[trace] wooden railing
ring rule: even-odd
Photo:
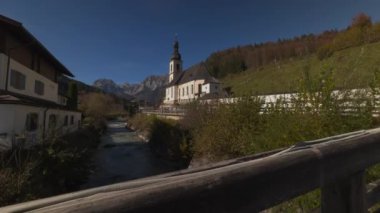
[[[0,212],[21,212],[25,211],[48,212],[257,212],[271,207],[318,188],[321,188],[321,212],[367,212],[368,208],[380,201],[380,188],[376,183],[366,186],[364,179],[365,169],[380,162],[380,128],[371,130],[355,132],[314,141],[300,143],[287,149],[272,151],[242,158],[225,161],[212,165],[165,174],[77,192],[1,208]]]

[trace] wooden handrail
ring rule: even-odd
[[[266,209],[318,188],[322,188],[322,212],[346,212],[366,212],[369,204],[371,205],[378,201],[378,188],[374,187],[366,194],[363,175],[366,168],[380,162],[380,128],[371,130],[342,135],[311,142],[302,143],[285,150],[279,150],[262,155],[258,155],[222,162],[211,166],[181,171],[87,190],[0,208],[0,212],[17,212],[34,210],[40,212],[87,212],[112,211],[135,212],[255,212]]]

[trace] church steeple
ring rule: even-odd
[[[176,37],[173,47],[173,53],[171,59],[172,60],[181,60],[181,54],[179,52],[179,43],[177,38]]]
[[[179,43],[177,38],[176,36],[173,47],[173,52],[172,56],[170,60],[169,67],[169,83],[174,79],[176,75],[182,71],[182,64],[181,55],[179,52]]]

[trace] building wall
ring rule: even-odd
[[[191,100],[195,99],[195,89],[194,82],[196,81],[192,81],[185,83],[178,86],[179,97],[179,101],[181,102],[187,100]]]
[[[204,84],[205,80],[203,79],[199,79],[201,80],[197,80],[194,82],[196,89],[195,91],[197,96],[199,93],[199,96],[201,92],[202,93],[201,89],[203,84]],[[199,90],[200,88],[201,90]]]
[[[9,72],[8,81],[8,91],[37,98],[43,99],[57,103],[58,103],[58,84],[51,80],[38,73],[31,70],[27,67],[16,61],[11,58],[10,70],[15,70],[25,75],[26,77],[26,83],[25,90],[21,90],[11,87],[11,72]],[[40,81],[44,83],[44,94],[40,95],[35,93],[35,82],[36,80]],[[5,66],[1,66],[0,75],[4,75],[5,79],[7,66],[6,62],[7,60],[7,56],[3,54],[0,54],[0,61],[5,62]],[[0,82],[0,87],[5,87],[1,85],[5,85],[5,80],[4,82]]]
[[[4,28],[0,27],[0,52],[6,53],[6,32]]]
[[[11,58],[33,71],[39,73],[52,81],[57,82],[57,76],[58,70],[54,68],[54,66],[44,57],[34,50],[30,44],[21,41],[10,33],[5,36],[5,45],[6,49],[14,49],[10,52]],[[8,52],[3,52],[6,54]]]
[[[185,83],[178,86],[179,98],[179,102],[187,102],[195,100],[199,97],[199,85],[202,85],[204,82],[203,78],[199,80],[196,80]],[[193,90],[192,88],[193,86]]]
[[[40,66],[39,73],[45,77],[55,82],[57,82],[57,72],[53,66],[46,60],[43,58],[41,58],[39,62],[40,64]]]
[[[32,69],[33,57],[32,52],[28,44],[24,42],[22,42],[14,36],[9,33],[7,33],[6,40],[6,47],[7,49],[11,49],[11,58],[12,58],[27,67],[31,69]],[[5,54],[8,54],[8,51],[6,51]]]
[[[177,74],[181,72],[182,68],[182,62],[177,60],[171,60],[169,64],[169,83],[174,79]]]
[[[220,84],[216,83],[208,83],[203,85],[202,86],[202,92],[205,94],[219,94],[221,92],[221,88]]]
[[[65,134],[76,130],[79,128],[81,121],[81,113],[79,112],[62,110],[54,109],[48,109],[46,112],[46,108],[40,107],[29,106],[14,104],[0,104],[0,116],[1,120],[0,125],[0,136],[6,134],[9,141],[13,136],[20,135],[24,135],[28,137],[33,137],[33,141],[42,135],[44,123],[44,117],[45,119],[45,132],[48,133],[49,129],[49,117],[52,113],[57,116],[57,123],[55,129],[58,133]],[[27,113],[38,113],[38,127],[36,131],[30,132],[25,132]],[[68,116],[68,125],[64,125],[65,116]],[[71,125],[71,116],[73,116],[73,122]]]
[[[171,104],[172,104],[177,100],[178,100],[177,86],[170,86],[172,87],[167,87],[165,92],[165,96],[164,103]]]
[[[176,102],[181,103],[187,103],[191,101],[195,100],[200,97],[200,93],[202,89],[201,90],[203,82],[204,84],[204,79],[199,79],[201,80],[195,80],[187,82],[183,84],[177,85],[170,87],[166,88],[165,98],[164,100],[164,104],[172,104]],[[171,94],[173,90],[173,97]]]
[[[16,121],[16,116],[15,114],[17,110],[15,110],[13,105],[0,105],[0,115],[1,119],[0,126],[0,134],[5,133],[17,132],[21,132],[21,129],[16,127],[15,127],[14,123],[18,121]]]
[[[169,84],[174,78],[174,64],[173,66],[174,62],[172,60],[169,64],[169,82],[168,80]]]

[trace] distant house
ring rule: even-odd
[[[70,132],[79,128],[81,121],[81,112],[70,110],[66,107],[67,98],[64,94],[60,95],[58,91],[59,86],[58,79],[63,75],[73,77],[73,74],[52,55],[36,38],[23,27],[21,23],[0,15],[0,149],[5,146],[9,146],[18,140],[30,145],[37,142],[38,138],[46,135],[48,131],[59,129],[62,133]]]
[[[169,81],[166,90],[165,95],[164,104],[179,104],[188,103],[202,97],[218,97],[222,94],[223,90],[219,81],[210,75],[206,65],[202,62],[191,67],[184,71],[182,71],[182,62],[181,55],[179,52],[179,42],[175,40],[173,54],[170,61],[169,66]]]

